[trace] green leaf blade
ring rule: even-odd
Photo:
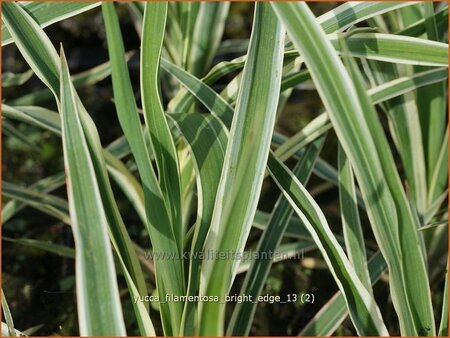
[[[212,217],[217,190],[219,184],[225,152],[228,140],[227,136],[228,132],[221,122],[213,116],[195,113],[188,114],[176,114],[171,116],[177,126],[188,144],[190,152],[192,156],[197,174],[196,179],[198,194],[198,203],[197,218],[190,251],[191,255],[189,270],[189,279],[187,291],[187,295],[194,295],[198,292],[200,277],[201,255],[208,232]],[[182,330],[182,335],[192,335],[195,322],[195,302],[186,302],[183,314]],[[205,148],[205,144],[210,145]]]
[[[16,3],[10,2],[2,4],[2,17],[5,24],[21,52],[27,62],[33,69],[36,75],[57,95],[59,86],[59,80],[58,67],[59,63],[57,54],[50,40],[40,28],[38,24],[27,14],[23,8]]]
[[[71,214],[74,237],[76,245],[76,272],[79,322],[81,335],[108,335],[121,336],[126,335],[111,248],[107,233],[108,226],[99,191],[93,166],[86,141],[84,137],[73,87],[71,83],[66,61],[62,54],[61,67],[61,100],[62,132],[65,164],[68,180],[69,209]],[[105,306],[98,307],[99,300]]]
[[[180,249],[173,233],[170,212],[170,208],[167,204],[153,168],[149,155],[149,150],[145,142],[143,129],[140,123],[138,112],[125,59],[125,55],[119,23],[113,3],[102,3],[102,11],[106,29],[110,59],[112,68],[111,72],[116,108],[120,124],[122,128],[136,162],[142,183],[144,194],[144,200],[147,219],[147,228],[152,244],[153,252],[157,253],[155,261],[156,276],[158,292],[161,299],[165,299],[166,294],[170,294],[180,296],[185,294],[183,270],[183,263],[180,256]],[[183,304],[178,302],[162,302],[160,307],[163,326],[166,335],[177,335],[182,315]],[[173,259],[164,259],[167,257],[176,257]]]
[[[338,151],[339,177],[339,198],[344,238],[345,238],[347,253],[350,261],[354,267],[357,274],[363,284],[370,293],[373,294],[367,264],[364,236],[362,229],[358,208],[356,194],[356,190],[352,168],[343,150],[339,146]]]
[[[98,2],[72,2],[68,3],[54,2],[28,2],[20,6],[25,10],[36,20],[40,27],[44,28],[54,23],[79,14],[94,8],[101,4]],[[6,25],[2,25],[2,30],[1,34],[2,38],[2,47],[14,41]]]
[[[167,3],[161,2],[152,2],[145,4],[142,35],[141,50],[141,87],[143,110],[150,136],[153,153],[158,167],[159,179],[166,203],[169,207],[171,212],[172,230],[180,248],[180,254],[183,240],[183,228],[181,224],[181,192],[179,176],[179,164],[174,142],[165,116],[160,97],[159,62],[161,53],[167,14]]]
[[[249,53],[244,70],[242,84],[230,133],[230,138],[224,160],[224,166],[217,194],[211,227],[205,245],[205,250],[216,252],[241,252],[250,230],[262,184],[274,124],[281,79],[284,31],[268,4],[256,3],[255,20],[249,48]],[[238,267],[238,261],[229,260],[205,260],[202,266],[202,280],[200,284],[200,294],[224,297],[229,291]],[[204,335],[223,335],[224,304],[209,302],[200,305],[200,325],[199,334]]]

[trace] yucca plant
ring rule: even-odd
[[[88,336],[162,335],[241,336],[271,332],[255,330],[259,309],[269,303],[297,309],[302,316],[306,308],[316,309],[297,325],[284,330],[284,334],[322,336],[334,334],[433,336],[448,336],[447,262],[448,124],[447,116],[448,36],[448,3],[416,2],[347,2],[317,17],[305,2],[261,2],[245,5],[255,7],[249,39],[223,39],[235,5],[225,2],[146,2],[112,3],[2,2],[2,44],[5,52],[18,50],[30,68],[16,74],[3,64],[3,158],[14,157],[14,144],[21,144],[27,151],[42,152],[24,129],[61,141],[63,171],[40,177],[34,184],[24,184],[6,167],[2,184],[3,243],[17,250],[41,250],[74,260],[77,324],[65,334]],[[100,19],[109,61],[71,76],[70,49],[43,30],[49,25],[88,11]],[[301,277],[315,284],[315,269],[302,261],[306,252],[317,267],[322,263],[327,280],[319,285],[336,292],[330,299],[328,290],[272,292],[269,287],[271,274],[277,266],[291,263],[294,256],[307,272]],[[29,237],[14,228],[25,207],[34,208],[71,229],[74,245],[45,241],[43,235]],[[95,91],[100,81],[113,85],[107,97],[112,99],[111,126],[117,117],[120,133],[106,146],[97,117],[85,102],[85,88]],[[296,110],[303,123],[293,122],[294,133],[286,133],[280,126],[297,96],[307,92],[317,93],[321,108],[313,115]],[[2,333],[11,336],[22,334],[13,327],[14,308],[5,301],[21,302],[8,294],[13,288],[4,269],[4,284]],[[120,18],[127,18],[135,27],[140,44],[127,52],[128,39],[122,34]],[[46,87],[29,92],[27,85],[34,74]],[[335,211],[331,214],[319,192],[329,191]],[[37,217],[27,217],[24,227],[33,227]],[[264,200],[276,201],[269,213]],[[42,322],[42,332],[54,333]],[[127,213],[137,216],[131,225]]]

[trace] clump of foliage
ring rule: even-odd
[[[12,98],[5,95],[2,105],[3,134],[10,140],[23,144],[31,151],[41,151],[21,128],[34,128],[61,140],[63,169],[26,186],[16,181],[2,181],[3,206],[2,217],[5,229],[28,205],[70,227],[74,245],[50,242],[38,238],[4,237],[4,241],[24,249],[42,250],[74,260],[78,334],[91,336],[123,336],[135,329],[141,336],[222,335],[248,335],[257,319],[258,301],[225,302],[232,293],[257,299],[266,293],[276,258],[266,254],[242,260],[246,253],[282,253],[281,260],[306,252],[323,262],[337,293],[329,299],[316,300],[322,307],[292,334],[325,336],[341,330],[347,317],[349,332],[361,335],[448,336],[447,281],[447,209],[448,149],[447,90],[448,64],[448,3],[416,2],[348,2],[316,17],[305,2],[255,3],[250,39],[223,40],[231,3],[184,2],[88,3],[2,3],[2,45],[17,48],[31,70],[17,75],[3,68],[3,88],[24,85],[34,74],[47,88],[30,93],[18,87]],[[109,61],[72,76],[63,40],[59,46],[43,29],[48,25],[100,7]],[[84,101],[83,91],[104,80],[112,84],[114,118],[120,126],[120,134],[105,147],[99,123]],[[312,90],[319,95],[322,109],[291,136],[279,127],[285,111],[297,94]],[[118,18],[129,14],[141,41],[139,50],[128,54]],[[336,189],[340,206],[334,224],[316,192]],[[7,335],[20,334],[13,325],[14,312],[3,295],[4,323],[1,330]],[[279,302],[310,304],[315,295],[296,290],[280,296]],[[272,196],[276,202],[269,213],[261,206],[262,196]],[[380,279],[388,283],[390,298],[375,287]],[[127,61],[139,59],[137,82]],[[134,243],[141,233],[150,240],[146,243]],[[387,317],[384,310],[391,304],[396,313]],[[32,227],[37,218],[28,218],[24,227]],[[13,150],[4,145],[3,153],[7,158]],[[137,216],[130,222],[129,213]]]

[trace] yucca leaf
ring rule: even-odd
[[[375,111],[368,99],[354,65],[350,62],[352,78],[348,75],[331,44],[326,38],[306,4],[300,3],[273,4],[279,17],[283,20],[294,43],[302,55],[320,94],[341,143],[353,167],[364,198],[371,223],[379,245],[389,265],[392,295],[396,310],[399,314],[400,326],[403,334],[434,334],[434,323],[431,307],[429,286],[422,254],[416,231],[416,223],[402,187],[388,144]]]
[[[281,195],[278,200],[271,215],[269,222],[258,243],[256,251],[260,253],[265,253],[278,252],[278,246],[279,246],[290,219],[294,211],[285,197]],[[255,300],[261,293],[266,281],[272,265],[272,257],[265,257],[261,256],[261,258],[253,260],[247,273],[241,291],[241,295],[251,295]],[[248,335],[252,324],[257,304],[253,302],[244,302],[236,304],[227,330],[227,334],[233,336]],[[316,160],[322,148],[325,137],[321,137],[306,148],[304,155],[293,170],[294,175],[305,185],[311,174]]]
[[[322,15],[316,19],[326,33],[330,33],[338,31],[342,31],[355,24],[381,14],[400,8],[413,5],[416,2],[366,2],[360,1],[362,2],[347,2]]]
[[[367,258],[365,246],[364,236],[359,215],[353,171],[351,166],[342,148],[339,145],[338,150],[339,184],[339,199],[344,238],[345,238],[347,256],[355,269],[355,271],[362,283],[373,296],[367,264]]]
[[[168,3],[168,18],[169,24],[167,27],[167,35],[164,42],[164,53],[174,62],[178,65],[185,65],[187,51],[185,48],[187,43],[184,39],[191,35],[191,27],[187,27],[188,23],[190,26],[189,20],[185,17],[192,15],[195,20],[196,16],[196,13],[198,9],[198,3],[194,8],[185,3]],[[187,13],[188,9],[194,9],[196,10],[191,13]],[[143,15],[145,5],[141,5],[141,10]]]
[[[167,33],[164,40],[163,51],[164,56],[171,60],[173,62],[178,65],[184,65],[186,60],[185,58],[187,51],[185,50],[186,42],[182,39],[190,32],[182,32],[180,25],[180,15],[178,11],[180,4],[175,3],[173,4],[169,3],[168,12],[168,20],[170,24],[167,27]],[[144,6],[141,6],[142,16],[143,17]]]
[[[1,289],[2,298],[1,303],[1,305],[5,319],[6,323],[8,336],[12,337],[16,337],[16,331],[14,328],[13,318],[12,317],[3,289]]]
[[[107,233],[108,226],[93,166],[79,116],[78,106],[65,59],[62,53],[61,60],[61,83],[60,106],[65,167],[67,172],[69,205],[76,248],[76,272],[79,322],[81,335],[108,335],[121,336],[126,335],[122,314],[114,265],[110,244]],[[98,301],[103,302],[106,306],[98,307]]]
[[[69,210],[68,209],[67,202],[62,198],[31,190],[6,181],[2,181],[2,195],[17,200],[58,219],[66,224],[70,224]]]
[[[1,86],[5,88],[6,87],[20,86],[21,85],[25,83],[33,76],[34,72],[30,69],[31,70],[25,71],[26,72],[16,74],[8,72],[2,74],[2,81]]]
[[[10,106],[2,103],[2,113],[4,117],[24,122],[52,132],[60,136],[61,130],[61,126],[60,119],[59,115],[55,112],[41,107],[29,106]]]
[[[400,10],[390,13],[393,14],[390,18],[391,21],[393,21],[393,17],[397,19],[397,25],[402,26],[408,26],[415,22],[416,22],[422,18],[424,13],[423,12],[423,8],[422,4],[418,3],[416,3],[411,6],[399,9]],[[397,16],[394,15],[397,14]]]
[[[198,201],[197,218],[190,251],[191,255],[189,270],[189,279],[187,291],[187,295],[195,295],[198,291],[200,276],[201,256],[198,256],[202,251],[211,221],[219,182],[227,143],[227,131],[217,119],[210,115],[203,115],[196,113],[172,115],[172,118],[184,137],[188,145],[195,165],[198,196]],[[183,314],[182,330],[182,335],[192,335],[193,333],[195,302],[186,302]],[[208,147],[203,146],[208,143]]]
[[[28,189],[33,192],[44,193],[48,193],[57,188],[61,186],[65,183],[65,177],[64,173],[58,173],[60,174],[53,175],[40,180],[34,184],[30,185]],[[16,214],[28,204],[15,199],[12,199],[3,205],[1,213],[2,221],[3,225],[7,222]]]
[[[448,78],[448,70],[443,68],[434,69],[425,71],[408,76],[404,76],[379,85],[377,87],[369,89],[368,92],[372,99],[373,103],[379,103],[412,91],[412,90],[443,81]]]
[[[427,183],[430,187],[432,183],[434,173],[439,164],[438,160],[447,128],[447,102],[445,94],[448,92],[446,83],[443,82],[417,90],[417,107],[421,125],[423,147],[426,151]],[[434,8],[433,3],[424,2],[422,5],[424,12],[425,25],[426,29],[426,34],[429,40],[434,41],[439,41],[438,29],[434,14]],[[439,195],[443,190],[433,192]]]
[[[14,238],[3,237],[3,240],[13,243],[42,250],[52,253],[62,257],[75,258],[75,250],[66,246],[60,245],[45,241],[26,238],[12,239]]]
[[[430,16],[422,19],[415,22],[409,26],[394,33],[397,35],[402,35],[418,37],[419,36],[426,32],[427,28],[425,22],[426,20],[430,20]],[[448,21],[448,7],[442,8],[433,15],[434,18],[431,20],[434,20],[439,28],[443,32],[442,27],[446,25]]]
[[[170,207],[165,200],[154,171],[150,159],[131,86],[129,75],[124,56],[124,49],[118,20],[113,3],[102,3],[102,9],[106,30],[112,70],[112,78],[115,101],[119,121],[130,146],[137,165],[143,186],[147,221],[147,227],[152,243],[153,251],[159,254],[155,260],[157,287],[161,299],[165,299],[166,294],[179,295],[184,295],[184,284],[183,267],[179,249],[171,224]],[[181,321],[182,309],[183,304],[174,302],[165,302],[160,304],[161,310],[161,317],[166,335],[176,335]],[[163,255],[174,255],[179,259],[164,259]]]
[[[381,61],[400,64],[408,64],[426,66],[438,66],[436,67],[448,66],[448,44],[432,41],[425,39],[403,36],[397,36],[392,34],[370,33],[366,33],[364,28],[362,32],[355,31],[351,33],[333,33],[326,36],[330,41],[335,49],[342,54],[341,45],[341,40],[345,40],[347,44],[349,54],[355,57],[363,57],[368,59]],[[286,55],[294,56],[296,52],[289,50]],[[413,54],[406,52],[411,50]]]
[[[181,194],[179,178],[179,166],[174,141],[164,114],[160,96],[159,62],[164,35],[164,30],[166,22],[167,8],[167,4],[162,2],[154,2],[145,4],[142,33],[141,52],[141,90],[143,109],[146,124],[148,128],[152,147],[152,151],[155,157],[158,170],[158,174],[160,184],[166,204],[170,210],[171,218],[172,230],[181,252],[183,237],[183,229],[181,221]]]
[[[83,130],[86,138],[99,185],[98,187],[102,198],[109,227],[110,236],[113,246],[116,251],[128,284],[130,288],[130,295],[133,299],[138,296],[144,297],[148,294],[141,267],[139,264],[134,248],[118,209],[108,176],[105,158],[112,162],[113,156],[108,156],[109,154],[103,151],[95,125],[91,119],[78,98],[77,102],[81,113],[81,122],[83,126]],[[155,335],[154,329],[147,312],[149,308],[148,302],[133,302],[141,332],[146,335]],[[118,167],[119,171],[126,175],[131,176],[126,169]],[[116,168],[119,160],[115,160]]]
[[[179,31],[181,31],[183,48],[180,54],[182,55],[182,61],[181,66],[186,69],[190,52],[189,52],[192,45],[193,36],[194,28],[195,27],[197,18],[200,18],[198,14],[201,4],[196,2],[180,2],[176,4],[179,13],[177,22],[179,27]],[[173,20],[169,20],[170,22]]]
[[[283,92],[288,89],[296,86],[300,84],[305,82],[310,79],[310,75],[308,71],[309,70],[303,70],[299,72],[297,71],[296,71],[286,75],[283,77],[281,85],[281,91]]]
[[[264,174],[279,96],[270,93],[279,92],[283,57],[284,31],[269,5],[257,2],[255,10],[255,18],[249,48],[248,56],[243,72],[242,85],[237,102],[235,114],[230,132],[230,139],[228,143],[213,213],[211,227],[205,243],[205,250],[216,252],[242,252],[247,238],[256,209]],[[229,260],[205,260],[202,265],[202,279],[200,283],[200,294],[223,297],[228,293],[235,276],[238,261]],[[224,330],[223,323],[225,312],[224,304],[210,302],[199,305],[199,334],[204,335],[221,335]]]
[[[2,3],[2,18],[11,35],[20,51],[27,62],[41,81],[49,87],[56,96],[58,87],[59,89],[58,57],[50,40],[40,27],[26,12],[21,6],[16,3]]]
[[[405,95],[390,100],[380,105],[385,109],[389,119],[391,132],[394,141],[402,161],[409,188],[411,192],[411,197],[414,202],[418,212],[422,214],[427,207],[427,180],[425,158],[419,116],[413,93],[409,93]],[[374,74],[375,81],[379,84],[398,78],[398,65],[371,61],[369,63]],[[433,85],[424,88],[435,87]]]
[[[47,2],[28,2],[26,3],[22,3],[21,7],[28,12],[31,17],[38,23],[40,27],[44,28],[54,23],[87,11],[100,5],[100,2],[73,2],[69,3]],[[2,24],[2,29],[1,33],[2,39],[2,47],[14,41],[6,25]]]
[[[437,25],[435,16],[434,5],[433,3],[425,2],[423,3],[422,4],[423,12],[425,21],[424,22],[426,28],[426,32],[429,39],[433,41],[439,41]]]
[[[193,34],[191,38],[187,56],[187,65],[186,69],[193,75],[198,77],[203,76],[207,68],[210,64],[215,54],[225,27],[225,22],[228,12],[230,6],[230,2],[221,2],[215,3],[201,2],[196,19]]]
[[[422,39],[403,36],[398,36],[390,34],[366,33],[358,33],[345,38],[350,54],[356,57],[364,57],[370,59],[388,62],[410,64],[426,66],[448,66],[448,44]],[[342,38],[340,34],[330,34],[328,37],[335,48],[340,51],[340,45],[339,40]]]

